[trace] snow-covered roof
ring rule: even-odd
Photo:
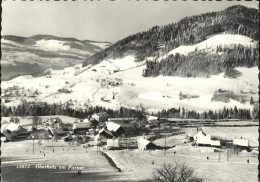
[[[158,120],[158,117],[153,116],[149,116],[148,114],[147,119],[148,121],[153,120]]]
[[[199,144],[207,145],[211,145],[211,136],[209,135],[204,134],[202,131],[200,131],[195,135],[194,136],[194,140],[196,140],[196,143]]]
[[[152,142],[143,138],[140,138],[136,141],[139,143],[143,145],[147,145]]]
[[[110,121],[111,122],[107,122],[107,124],[106,122],[107,130],[114,132],[115,132],[122,126],[118,124]]]
[[[20,126],[16,124],[11,122],[7,127],[6,129],[12,132],[17,131],[18,130]]]
[[[244,147],[248,147],[248,140],[244,139],[234,139],[233,141],[233,145],[244,146]]]
[[[221,146],[220,141],[218,140],[211,140],[211,146]]]
[[[73,125],[73,129],[77,129],[82,128],[80,129],[85,128],[91,128],[91,124],[88,120],[87,122],[78,123],[74,123]]]

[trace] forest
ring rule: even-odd
[[[207,110],[209,111],[200,112],[193,110],[188,110],[182,107],[176,108],[164,109],[155,113],[148,113],[143,110],[138,110],[121,107],[119,110],[113,110],[98,106],[90,106],[86,109],[81,109],[77,110],[69,107],[58,104],[36,103],[30,103],[24,102],[16,107],[15,106],[9,107],[1,105],[1,117],[22,116],[37,116],[60,115],[65,115],[77,118],[89,118],[92,114],[102,112],[107,112],[111,118],[139,118],[141,115],[146,114],[157,116],[160,118],[179,118],[202,119],[254,119],[258,118],[258,110],[259,106],[256,104],[252,113],[249,109],[239,109],[235,106],[234,108],[228,108],[224,107],[224,108],[217,111]]]
[[[198,51],[192,52],[187,55],[182,55],[178,54],[174,55],[171,55],[166,58],[159,61],[158,58],[153,61],[146,61],[146,69],[143,70],[143,76],[147,77],[152,76],[164,75],[167,76],[197,77],[208,77],[211,75],[215,75],[225,71],[225,75],[230,75],[229,71],[230,72],[236,67],[249,67],[258,66],[259,59],[259,55],[258,48],[249,47],[245,47],[241,45],[234,45],[232,48],[230,47],[217,46],[215,53],[203,51]]]
[[[160,52],[167,52],[182,45],[189,45],[198,43],[207,39],[208,36],[225,32],[226,33],[245,35],[255,40],[259,40],[259,30],[258,26],[259,18],[257,9],[249,8],[240,5],[236,5],[219,12],[213,12],[184,18],[178,22],[163,26],[156,26],[146,31],[131,35],[126,38],[119,41],[103,51],[97,53],[89,58],[83,63],[83,67],[89,64],[97,64],[105,59],[122,57],[127,55],[134,54],[139,61],[143,60],[147,57],[156,55]]]

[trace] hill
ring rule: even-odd
[[[66,38],[58,37],[51,35],[37,35],[29,37],[23,37],[12,35],[4,35],[1,40],[2,58],[1,62],[2,70],[2,80],[7,80],[20,75],[31,74],[36,74],[50,68],[58,69],[62,69],[66,67],[81,63],[89,57],[94,54],[98,52],[111,45],[111,43],[107,42],[98,42],[89,40],[85,40],[81,41],[74,38]]]
[[[87,66],[89,64],[96,64],[104,60],[112,58],[113,59],[123,57],[129,55],[134,55],[137,61],[141,61],[148,57],[152,57],[165,54],[174,49],[184,45],[191,45],[199,43],[206,40],[211,36],[222,33],[243,35],[249,37],[254,40],[259,40],[258,22],[259,22],[258,10],[251,8],[249,8],[239,5],[228,8],[222,11],[209,13],[188,17],[186,17],[178,22],[163,26],[156,26],[146,31],[131,35],[117,42],[108,48],[88,58],[83,64],[83,66]]]
[[[2,82],[2,93],[4,101],[4,105],[11,106],[19,104],[22,99],[51,103],[61,103],[77,110],[89,108],[97,106],[114,109],[122,107],[157,112],[164,109],[184,107],[185,109],[203,112],[208,110],[217,111],[225,106],[230,109],[234,107],[253,110],[255,104],[259,97],[257,92],[259,83],[258,76],[258,42],[255,34],[258,30],[256,23],[249,26],[249,22],[256,22],[258,17],[255,9],[251,9],[241,6],[234,6],[223,11],[185,18],[177,23],[152,29],[149,31],[131,36],[90,57],[87,62],[60,70],[49,70],[39,77],[27,76],[21,76],[6,82]],[[219,22],[218,26],[224,27],[226,31],[205,31],[214,23],[214,19]],[[149,43],[163,40],[157,50],[148,54],[152,49]],[[190,43],[186,43],[189,32],[196,37]],[[239,29],[233,28],[230,16],[234,23],[239,20]],[[139,42],[141,42],[148,45],[140,48]],[[168,35],[176,37],[168,42]],[[141,54],[146,59],[140,59]],[[229,20],[230,27],[225,21]],[[128,38],[128,43],[123,42]],[[133,42],[139,43],[134,46]],[[205,38],[200,39],[203,34]],[[101,56],[107,54],[106,58]]]

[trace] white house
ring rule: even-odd
[[[220,141],[218,140],[211,140],[211,146],[214,147],[220,147],[221,145]]]
[[[239,146],[242,147],[248,147],[249,145],[249,144],[248,140],[244,139],[234,139],[233,141],[233,145]]]
[[[139,138],[137,141],[138,149],[140,150],[144,150],[155,149],[156,147],[157,146],[150,141],[143,138]]]
[[[201,131],[200,131],[196,133],[193,137],[194,140],[197,145],[211,146],[211,136],[206,134],[207,133],[205,133]]]
[[[116,140],[112,139],[107,139],[107,148],[108,150],[112,148],[116,148],[114,147],[119,148],[120,147],[119,142],[120,144],[119,139],[114,139]]]
[[[100,112],[102,113],[94,113],[91,117],[91,119],[94,119],[98,121],[98,122],[102,122],[107,121],[110,116],[105,112]]]

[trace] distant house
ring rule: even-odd
[[[102,136],[109,139],[121,136],[125,136],[126,131],[125,130],[122,126],[116,123],[109,121],[110,122],[106,122],[105,126],[99,131],[100,136]]]
[[[141,150],[146,150],[155,149],[157,146],[153,143],[150,141],[143,138],[139,138],[137,141],[138,149]]]
[[[190,142],[194,141],[194,137],[197,133],[197,131],[188,131],[186,134],[186,138],[190,141],[192,141]]]
[[[214,147],[221,147],[221,144],[219,140],[211,140],[211,146]]]
[[[44,121],[43,122],[44,125],[48,130],[52,136],[57,135],[63,136],[67,133],[64,130],[65,125],[63,124],[61,119],[57,117],[58,118],[50,118]]]
[[[157,127],[159,123],[159,117],[152,116],[148,116],[147,114],[147,122],[150,127]]]
[[[208,135],[202,131],[200,131],[196,133],[193,137],[194,140],[197,145],[204,146],[211,146],[211,137],[212,136]]]
[[[234,139],[233,141],[233,145],[238,147],[245,148],[245,149],[249,147],[249,143],[248,140],[244,139]]]
[[[15,138],[22,138],[27,136],[28,132],[26,129],[19,125],[14,123],[10,123],[6,128],[6,129],[3,130],[2,133],[8,140],[13,140]]]
[[[99,122],[103,122],[107,121],[110,116],[105,112],[100,112],[102,113],[94,113],[91,117],[91,119],[94,119],[98,121]]]
[[[120,146],[120,144],[119,139],[114,139],[116,140],[112,139],[107,139],[107,150],[114,148],[119,148]]]
[[[82,122],[78,122],[74,123],[72,129],[73,129],[73,133],[75,134],[79,134],[86,135],[86,132],[90,132],[89,131],[91,128],[91,122],[87,119],[83,120]]]

